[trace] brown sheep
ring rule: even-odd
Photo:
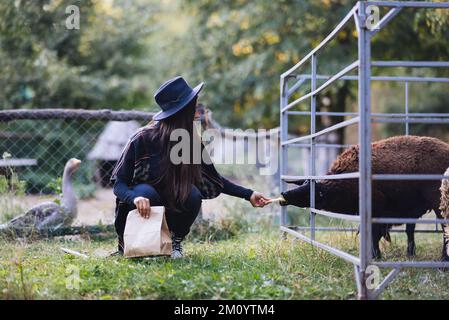
[[[442,175],[449,166],[449,144],[435,138],[414,136],[397,136],[372,143],[372,174],[438,174]],[[440,202],[440,194],[439,189],[441,182],[433,180],[423,181],[382,181],[374,180],[372,184],[372,216],[390,218],[419,218],[429,210],[433,210],[440,219],[442,217],[439,210]],[[316,208],[328,211],[354,215],[358,215],[359,196],[358,179],[342,179],[340,180],[324,180],[316,182]],[[339,174],[357,172],[359,168],[359,145],[351,147],[340,155],[333,163],[328,174]],[[301,181],[299,187],[282,193],[284,200],[283,205],[291,204],[300,207],[310,207],[310,189],[308,181]],[[373,257],[380,258],[379,242],[382,237],[389,238],[388,231],[393,225],[379,224],[372,224],[372,237]],[[407,224],[406,229],[408,240],[407,254],[412,257],[415,253],[414,231],[415,224]],[[449,261],[448,249],[449,229],[444,233],[443,261]]]

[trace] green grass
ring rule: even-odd
[[[119,257],[98,257],[94,254],[100,250],[114,251],[115,240],[42,240],[29,243],[0,241],[0,299],[7,299],[290,299],[356,299],[356,293],[352,265],[321,250],[289,238],[283,241],[277,231],[265,231],[260,233],[243,234],[227,240],[214,242],[188,242],[185,247],[186,259],[174,261],[168,258],[154,258],[147,260],[130,260]],[[449,271],[406,269],[393,283],[381,297],[385,299],[449,299]],[[440,235],[417,235],[419,259],[438,259],[441,248]],[[357,249],[357,240],[354,234],[334,234],[323,235],[322,240],[354,253]],[[404,238],[395,234],[392,244],[384,247],[385,256],[391,259],[404,259]],[[67,289],[67,282],[73,269],[78,269],[80,277],[79,289]],[[61,253],[60,246],[83,252],[93,257],[84,259]]]

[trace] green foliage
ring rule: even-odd
[[[248,220],[244,216],[235,214],[233,215],[227,215],[227,216],[217,220],[207,219],[199,219],[194,223],[188,236],[188,239],[198,242],[208,242],[213,241],[228,240],[233,238],[237,236],[250,230],[250,224]]]
[[[23,209],[21,203],[13,200],[15,199],[19,199],[24,196],[26,188],[26,181],[19,179],[18,174],[14,171],[12,167],[6,167],[4,170],[4,174],[0,174],[0,222],[7,221],[11,219],[18,214],[22,213]],[[3,159],[6,160],[11,158],[11,154],[7,152],[3,152]]]
[[[96,189],[95,184],[91,183],[85,183],[87,184],[77,182],[73,183],[73,187],[77,195],[78,199],[84,199],[93,197],[95,193]],[[46,186],[45,190],[52,194],[62,195],[62,177],[53,178]],[[59,198],[54,202],[60,203]]]
[[[185,6],[193,18],[189,28],[192,40],[177,45],[187,48],[185,67],[196,81],[205,80],[206,84],[203,96],[214,112],[214,116],[224,124],[243,127],[273,127],[279,124],[279,75],[295,64],[323,39],[327,36],[354,5],[355,1],[339,0],[297,1],[293,0],[269,1],[230,0],[224,2],[206,0],[201,2],[189,1]],[[449,42],[448,38],[449,20],[447,10],[407,10],[402,12],[383,30],[373,38],[373,60],[438,60],[447,61],[449,56]],[[350,27],[344,28],[330,44],[317,55],[319,74],[333,74],[357,59],[357,36],[353,24],[349,22]],[[317,101],[317,109],[323,111],[350,111],[356,101],[356,82],[341,82],[334,84],[319,95]],[[292,119],[290,131],[300,133],[308,132],[308,119]],[[317,128],[331,125],[342,118],[335,117],[330,119],[318,118]],[[298,106],[298,110],[309,110],[309,104],[308,100]],[[426,70],[428,75],[443,73],[444,70]],[[310,65],[306,64],[299,73],[310,73]],[[398,74],[398,70],[386,68],[385,73]],[[305,84],[302,94],[310,89],[310,84]],[[373,96],[374,102],[379,97]]]
[[[191,31],[195,35],[191,66],[193,76],[198,79],[204,78],[207,83],[204,95],[218,119],[224,119],[228,125],[273,127],[278,124],[279,94],[279,76],[298,61],[331,30],[353,5],[351,1],[226,1],[226,6],[223,2],[203,1],[199,4],[195,1],[190,1],[189,6],[196,15]],[[351,33],[346,32],[341,35],[319,59],[321,63],[319,72],[326,74],[332,71],[336,71],[354,56],[356,39]],[[337,89],[326,94],[332,97],[331,109],[341,108],[337,104],[337,93],[343,85],[337,84]],[[292,130],[298,131],[300,123],[296,122]],[[324,15],[325,11],[333,14]],[[307,104],[300,107],[308,108]],[[301,73],[308,73],[307,69]]]
[[[51,193],[60,194],[62,193],[62,178],[60,177],[56,178],[54,178],[47,184],[47,188],[53,192]]]
[[[415,9],[402,10],[387,26],[387,27],[376,35],[373,40],[372,55],[374,59],[410,60],[421,61],[429,60],[430,61],[447,61],[449,58],[449,40],[447,36],[449,29],[449,10]],[[437,68],[432,72],[439,73],[444,72],[443,68]]]
[[[39,241],[27,244],[0,240],[0,299],[238,299],[356,299],[357,294],[352,265],[319,249],[298,241],[282,240],[278,230],[253,234],[243,234],[226,241],[197,243],[185,243],[186,259],[173,261],[169,258],[140,259],[130,260],[118,257],[104,258],[105,251],[115,251],[116,241],[61,240]],[[404,269],[399,276],[386,290],[380,299],[449,299],[447,287],[449,274],[429,269]],[[438,259],[441,252],[440,236],[419,234],[417,240],[417,252],[419,259]],[[339,234],[325,235],[318,233],[318,240],[354,253],[358,250],[353,235]],[[406,236],[393,234],[393,243],[385,249],[387,259],[405,259]],[[88,254],[91,258],[83,259],[61,253],[60,246]],[[67,287],[73,277],[73,270],[79,271],[80,280],[78,289]],[[385,278],[387,269],[381,274]]]
[[[19,196],[23,196],[26,186],[26,182],[19,179],[18,175],[12,167],[5,167],[4,172],[5,170],[5,175],[0,175],[0,194],[11,193]],[[12,157],[10,153],[4,152],[2,157],[4,161]]]
[[[13,194],[19,196],[23,196],[25,192],[26,186],[26,181],[22,180],[19,179],[17,173],[13,172],[10,176],[0,175],[0,194],[6,194],[8,193]]]
[[[56,178],[62,176],[64,166],[70,158],[75,157],[84,160],[101,132],[104,129],[105,121],[57,120],[48,121],[34,120],[21,120],[19,121],[12,121],[0,129],[16,133],[17,137],[9,139],[0,139],[0,150],[9,150],[18,158],[33,158],[37,160],[39,170],[32,166],[24,168],[21,173],[21,177],[28,182],[27,188],[27,192],[32,193],[53,193],[57,191],[48,187]],[[94,164],[86,160],[74,175],[73,179],[81,184],[88,184],[92,183],[92,174],[94,171]]]
[[[148,73],[147,54],[147,47],[143,40],[153,32],[153,6],[148,6],[148,1],[117,0],[113,2],[100,0],[73,1],[67,0],[21,0],[19,1],[1,1],[0,6],[0,67],[3,71],[0,77],[0,102],[3,108],[34,107],[44,108],[69,107],[97,108],[106,106],[116,108],[126,105],[135,107],[147,104],[149,97],[142,76]],[[67,30],[65,23],[68,16],[65,12],[67,5],[77,5],[80,9],[80,29]]]
[[[56,178],[54,178],[46,185],[46,189],[43,190],[49,190],[50,193],[60,195],[62,194],[62,178],[60,177]],[[56,199],[53,201],[59,205],[61,204],[61,200],[60,199]]]
[[[0,108],[95,108],[132,109],[148,106],[153,99],[152,94],[155,85],[150,74],[154,73],[150,50],[151,44],[149,39],[155,28],[154,15],[158,8],[158,1],[148,0],[88,0],[84,1],[56,0],[0,1],[0,68],[3,72],[0,76]],[[27,193],[52,193],[47,185],[61,174],[66,161],[73,155],[83,160],[89,147],[104,127],[104,121],[94,124],[77,121],[48,121],[22,120],[0,124],[0,130],[15,133],[14,138],[0,139],[0,150],[10,150],[17,158],[35,158],[39,164],[39,171],[23,167],[23,178],[28,182]],[[67,5],[77,5],[80,9],[80,30],[68,30],[64,24],[68,16],[65,12]],[[92,172],[84,163],[75,177],[80,184],[89,184],[92,180]],[[92,185],[79,192],[87,197],[92,191]]]
[[[74,189],[79,199],[81,199],[92,198],[95,194],[96,188],[95,184],[91,183],[85,184],[75,183],[74,185]]]
[[[152,93],[165,80],[178,74],[184,75],[192,85],[205,80],[206,86],[200,97],[214,112],[215,118],[225,125],[243,127],[273,127],[278,125],[279,111],[279,75],[297,62],[330,32],[356,2],[347,0],[298,1],[294,0],[268,1],[231,0],[218,2],[211,0],[182,2],[171,0],[162,2],[153,0],[89,0],[85,1],[53,0],[22,0],[0,2],[0,66],[3,72],[0,76],[0,102],[3,108],[32,107],[135,108],[154,107]],[[373,39],[373,59],[448,60],[449,54],[447,33],[449,29],[447,10],[411,10],[404,10]],[[332,74],[356,59],[357,35],[352,26],[342,30],[330,44],[318,54],[318,73]],[[341,111],[350,109],[356,98],[354,82],[338,82],[320,95],[317,101],[318,110]],[[65,7],[70,4],[79,5],[81,13],[80,30],[67,30]],[[306,132],[306,121],[297,119],[292,122],[291,131]],[[311,67],[307,64],[301,73],[309,73]],[[300,104],[299,109],[309,109],[308,104]],[[319,118],[318,127],[325,125]],[[340,119],[329,119],[330,124]],[[445,71],[435,70],[435,75]]]
[[[447,101],[449,101],[449,91],[446,83],[435,83],[431,84],[427,83],[409,83],[409,113],[447,113]],[[410,134],[419,135],[438,137],[444,140],[447,140],[449,132],[446,124],[415,124],[411,123],[409,126]],[[398,113],[404,112],[405,106],[404,95],[392,97],[386,107],[387,112]],[[404,134],[405,128],[405,124],[401,125],[395,124],[385,124],[385,133],[389,135],[395,135]],[[397,87],[394,89],[400,91],[403,86]]]

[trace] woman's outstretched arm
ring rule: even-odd
[[[247,200],[251,203],[253,207],[263,207],[271,201],[271,200],[260,193],[251,189],[246,188],[233,183],[225,178],[221,176],[223,183],[224,187],[222,192],[229,195],[239,197]]]
[[[229,195],[245,199],[249,201],[254,191],[251,189],[243,187],[234,183],[223,177],[221,177],[223,182],[223,193]]]

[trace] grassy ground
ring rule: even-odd
[[[228,240],[212,242],[190,242],[186,244],[187,258],[175,262],[167,258],[155,258],[147,260],[129,260],[118,257],[102,257],[105,251],[114,251],[115,240],[58,239],[37,241],[32,243],[8,242],[0,239],[0,299],[221,299],[356,299],[352,265],[307,244],[289,239],[283,241],[275,230],[251,234],[243,234]],[[382,296],[383,299],[449,299],[449,273],[436,270],[417,270],[407,269],[399,276]],[[417,235],[419,259],[438,259],[440,251],[440,235]],[[354,234],[327,234],[321,239],[351,252],[356,252],[357,241]],[[404,238],[395,234],[392,244],[384,247],[386,259],[404,259]],[[86,259],[66,255],[59,250],[61,246],[86,253],[93,257]],[[76,275],[79,271],[80,280],[77,287]]]

